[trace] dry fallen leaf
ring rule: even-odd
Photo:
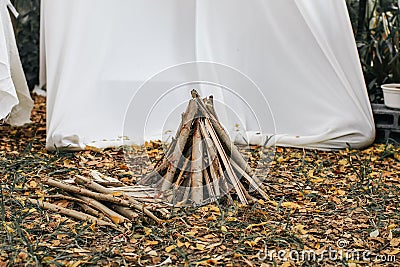
[[[167,247],[166,246],[165,251],[168,253],[175,249],[176,247],[176,245],[171,245]]]

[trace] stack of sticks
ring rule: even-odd
[[[161,214],[167,216],[169,212],[166,208],[167,206],[155,197],[156,191],[152,188],[141,186],[126,186],[121,183],[113,182],[113,187],[107,186],[108,182],[101,181],[95,179],[77,175],[74,180],[60,181],[49,178],[43,178],[42,182],[47,185],[61,189],[63,193],[58,195],[47,196],[47,198],[56,198],[65,200],[76,203],[83,209],[83,212],[53,204],[40,199],[28,199],[31,203],[36,204],[41,208],[51,210],[77,219],[91,222],[101,226],[110,226],[118,229],[121,224],[136,220],[142,216],[148,217],[160,224],[163,221],[152,212],[156,211]]]
[[[228,135],[218,120],[214,107],[213,96],[201,99],[197,91],[193,89],[191,93],[192,97],[185,112],[182,116],[182,120],[175,137],[163,157],[156,165],[154,170],[139,182],[142,185],[150,186],[159,190],[163,193],[167,201],[177,206],[188,205],[201,205],[212,202],[225,195],[235,192],[242,203],[247,204],[253,199],[248,192],[249,187],[254,189],[264,198],[268,200],[268,196],[263,189],[262,182],[254,176],[251,168],[238,149],[231,141]]]

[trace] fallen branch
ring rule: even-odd
[[[92,207],[93,207],[98,210],[113,221],[114,224],[120,224],[125,222],[129,220],[128,219],[114,211],[109,208],[103,204],[98,201],[91,198],[85,196],[75,195],[76,197],[81,199],[87,203]]]
[[[136,199],[127,195],[122,192],[116,192],[110,189],[106,188],[87,178],[82,176],[77,175],[75,179],[76,183],[81,184],[95,191],[100,192],[98,193],[94,193],[88,190],[90,192],[94,194],[96,194],[104,196],[108,196],[114,198],[113,196],[108,194],[113,194],[120,195],[121,198],[118,198],[120,202],[116,202],[108,201],[121,206],[129,207],[133,207],[138,210],[141,211],[154,220],[158,223],[162,223],[162,220],[158,218],[150,211],[146,208],[144,204],[139,203]],[[127,203],[129,204],[127,205],[123,205]],[[105,200],[103,199],[97,199],[100,200]],[[95,198],[97,197],[92,197]]]
[[[89,222],[94,223],[100,226],[108,226],[119,230],[121,229],[114,224],[105,221],[90,215],[77,211],[66,208],[36,199],[26,199],[29,201],[33,204],[37,204],[40,208],[49,210],[80,220],[88,221]]]

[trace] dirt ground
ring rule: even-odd
[[[45,148],[46,127],[45,122],[45,98],[36,96],[32,124],[19,128],[0,124],[0,175],[1,187],[0,218],[0,266],[199,266],[400,266],[400,260],[400,150],[399,145],[387,144],[376,144],[363,150],[346,149],[341,151],[329,152],[278,147],[269,169],[265,169],[264,180],[269,197],[268,201],[253,193],[258,201],[246,206],[240,204],[233,195],[233,203],[226,199],[198,208],[171,209],[171,216],[158,225],[144,217],[124,226],[124,232],[72,219],[40,208],[36,205],[28,202],[26,198],[40,198],[63,207],[79,209],[74,202],[57,198],[59,190],[42,184],[41,179],[50,177],[61,180],[71,178],[78,174],[88,177],[90,170],[97,170],[106,175],[117,178],[127,184],[133,184],[152,168],[151,155],[157,149],[151,143],[146,146],[136,148],[135,165],[127,166],[122,148],[100,150],[94,149],[72,153],[63,151],[47,152]],[[243,151],[249,158],[260,152],[255,150]]]

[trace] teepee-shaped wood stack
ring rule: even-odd
[[[219,198],[234,191],[244,205],[253,199],[246,190],[250,187],[256,189],[260,195],[267,199],[267,195],[262,188],[260,180],[253,176],[252,170],[220,124],[214,109],[213,97],[201,99],[196,90],[192,90],[192,96],[185,113],[182,114],[182,121],[179,127],[175,138],[161,160],[156,164],[155,169],[141,180],[139,184],[152,186],[160,190],[169,202],[179,206],[188,204],[201,205]]]

